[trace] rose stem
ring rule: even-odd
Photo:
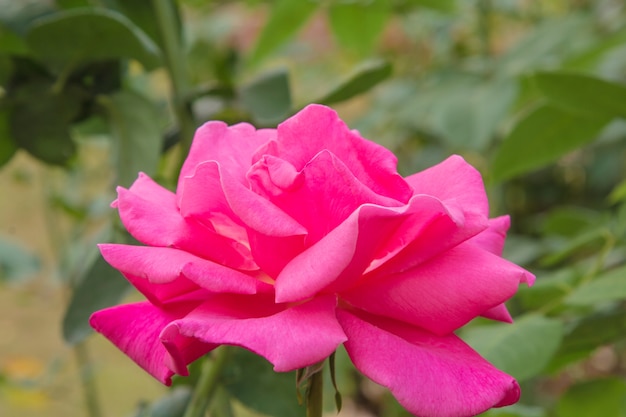
[[[310,384],[308,390],[306,405],[307,408],[306,413],[306,417],[321,417],[323,413],[323,368],[321,370],[313,374],[310,379]]]
[[[182,36],[179,31],[178,18],[175,1],[171,0],[152,0],[157,19],[157,23],[162,40],[165,65],[171,81],[172,97],[172,105],[180,132],[180,164],[175,168],[178,172],[189,151],[196,126],[190,106],[188,102],[189,96],[189,86],[185,55],[181,40]]]
[[[196,384],[192,397],[185,411],[183,417],[200,417],[204,416],[205,411],[209,404],[218,386],[222,370],[226,362],[229,355],[229,349],[226,345],[215,350],[214,358],[204,357],[200,376]]]

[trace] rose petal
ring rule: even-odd
[[[187,176],[193,176],[197,166],[207,161],[214,161],[218,163],[224,172],[226,172],[239,182],[245,185],[245,175],[252,163],[252,157],[257,149],[276,135],[275,129],[257,129],[252,125],[245,123],[237,124],[229,127],[225,123],[218,121],[212,121],[206,123],[198,128],[195,134],[189,153],[181,170],[179,178],[179,185]]]
[[[495,218],[489,220],[489,224],[487,229],[468,240],[468,242],[497,255],[501,256],[503,251],[506,235],[507,232],[510,226],[510,217],[506,215]]]
[[[185,365],[216,347],[196,341],[181,348],[179,352],[179,362],[183,357],[185,363],[176,365],[160,339],[160,333],[169,323],[184,316],[198,304],[187,303],[168,306],[168,309],[161,309],[146,302],[118,306],[98,311],[91,316],[90,321],[91,326],[106,337],[131,359],[161,382],[167,385],[171,385],[171,378],[176,371],[187,376]]]
[[[363,138],[355,131],[350,130],[333,109],[324,106],[312,104],[308,106],[278,126],[276,139],[270,141],[257,151],[253,161],[257,162],[264,155],[271,155],[290,162],[300,172],[310,160],[321,151],[328,150],[346,165],[356,178],[376,193],[406,203],[411,196],[411,189],[397,172],[397,158],[387,149]]]
[[[138,178],[130,189],[118,188],[118,198],[114,204],[118,209],[122,222],[131,235],[146,245],[161,247],[174,247],[234,268],[243,269],[256,269],[247,248],[240,243],[216,233],[210,225],[202,224],[192,219],[184,219],[178,209],[175,195],[159,185],[144,174],[140,174]]]
[[[304,227],[308,233],[306,240],[306,245],[312,245],[340,224],[360,206],[369,203],[385,207],[402,206],[398,201],[376,194],[357,179],[343,162],[327,150],[323,150],[312,158],[299,173],[289,162],[270,156],[262,157],[252,168],[248,176],[254,191],[264,196]]]
[[[520,282],[526,282],[531,275],[520,267],[477,247],[467,244],[462,244],[437,256],[414,268],[394,275],[374,277],[360,282],[358,286],[341,294],[341,298],[357,307],[370,312],[397,319],[423,328],[436,334],[442,335],[452,332],[479,315],[507,300],[514,295]]]
[[[302,300],[311,297],[322,290],[328,292],[342,291],[356,283],[373,260],[385,256],[388,250],[401,247],[416,236],[436,218],[446,215],[445,209],[438,200],[427,196],[420,196],[411,200],[409,205],[402,207],[382,207],[368,204],[360,207],[346,220],[331,231],[318,242],[298,255],[284,268],[276,279],[276,296],[278,302],[290,302]]]
[[[182,319],[172,322],[164,331],[162,336],[166,342],[181,340],[192,338],[208,344],[224,344],[241,346],[263,356],[274,365],[274,370],[278,372],[290,371],[312,365],[328,357],[346,338],[335,317],[336,298],[332,296],[319,297],[304,303],[293,306],[275,305],[272,296],[233,296],[217,296],[209,300]],[[174,357],[177,347],[172,343],[169,348]]]
[[[267,285],[252,277],[236,270],[223,266],[177,249],[113,244],[104,244],[99,246],[101,252],[106,261],[125,275],[129,281],[154,303],[161,304],[184,294],[202,288],[212,292],[220,292],[246,294],[255,294],[261,286]]]
[[[455,417],[476,415],[493,407],[509,405],[519,401],[520,389],[515,379],[492,366],[454,334],[437,336],[411,326],[390,320],[362,314],[358,315],[338,309],[337,316],[348,337],[344,345],[355,366],[366,376],[389,389],[396,398],[409,412],[422,417]]]
[[[481,175],[475,168],[470,165],[461,157],[457,155],[453,155],[441,163],[406,178],[407,183],[411,186],[415,194],[424,194],[433,196],[441,200],[445,203],[453,204],[462,208],[464,212],[474,212],[483,216],[488,217],[489,209],[487,197]]]

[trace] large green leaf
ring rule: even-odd
[[[626,265],[601,274],[592,281],[586,284],[580,286],[565,299],[566,303],[576,305],[592,306],[598,303],[608,301],[614,301],[622,299],[626,299]]]
[[[279,0],[273,3],[270,16],[262,32],[261,33],[249,59],[249,65],[255,65],[272,52],[287,41],[308,19],[318,7],[318,2],[312,1]]]
[[[355,96],[366,92],[389,77],[392,72],[392,65],[388,61],[378,60],[366,61],[355,69],[355,70],[346,80],[342,82],[326,95],[314,101],[316,103],[328,105],[347,100]]]
[[[371,54],[390,13],[390,3],[386,0],[372,0],[370,1],[363,1],[345,2],[341,1],[332,3],[328,11],[330,24],[333,32],[341,46],[359,56],[363,57]]]
[[[469,327],[462,334],[463,339],[494,365],[500,369],[512,375],[521,381],[537,375],[542,371],[558,348],[561,340],[563,329],[560,321],[533,314],[518,319],[512,324],[498,324]]]
[[[622,378],[616,377],[609,377],[579,383],[570,387],[566,393],[562,396],[557,406],[558,417],[597,417],[601,416],[622,417],[626,417],[626,383]]]
[[[590,116],[614,118],[615,117],[626,117],[626,85],[607,81],[587,75],[563,72],[545,72],[536,74],[533,78],[537,86],[540,90],[553,105],[572,112]]]
[[[246,350],[238,348],[233,350],[231,359],[223,372],[222,381],[227,391],[247,407],[264,414],[276,417],[296,417],[305,415],[305,407],[299,404],[297,399],[294,373],[278,373],[273,371],[272,365],[263,358]]]
[[[114,59],[134,59],[140,62],[148,69],[153,69],[160,65],[160,56],[159,49],[151,39],[122,14],[110,10],[85,8],[58,12],[40,19],[33,24],[26,36],[27,44],[32,52],[40,59],[48,63],[58,70],[75,66],[88,61]]]
[[[37,158],[47,163],[61,165],[65,164],[76,154],[76,146],[70,134],[70,125],[80,112],[83,98],[80,90],[72,88],[58,92],[54,91],[50,83],[43,81],[35,81],[20,86],[12,92],[10,104],[9,124],[11,135],[19,147],[23,148]]]
[[[586,117],[550,106],[544,105],[537,108],[518,123],[500,146],[495,155],[492,167],[493,178],[497,181],[502,181],[544,166],[555,161],[560,157],[594,140],[601,129],[609,123],[611,117]]]
[[[92,266],[86,273],[84,278],[74,290],[68,307],[63,318],[62,329],[64,339],[71,344],[79,343],[92,332],[89,322],[90,315],[96,311],[116,304],[130,288],[128,281],[116,270],[107,263],[101,256],[97,256]]]
[[[159,125],[159,115],[152,102],[146,98],[136,93],[128,91],[122,91],[109,96],[100,96],[98,100],[110,124],[115,140],[115,149],[118,183],[123,186],[128,187],[136,179],[139,172],[144,172],[149,175],[153,175],[158,165],[162,144],[162,137]]]
[[[255,121],[262,125],[275,125],[281,121],[290,113],[292,105],[289,84],[288,72],[285,70],[279,70],[265,75],[255,80],[248,85],[243,87],[240,93],[241,99],[244,106],[252,115]]]

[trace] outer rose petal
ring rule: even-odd
[[[461,207],[467,212],[472,211],[487,217],[489,213],[488,201],[481,175],[477,170],[470,165],[461,157],[457,155],[453,155],[439,164],[420,172],[407,177],[406,181],[411,185],[415,194],[426,194],[436,197],[445,202],[450,202]]]
[[[309,161],[322,150],[327,150],[338,157],[360,181],[376,193],[406,203],[412,194],[410,188],[397,172],[397,159],[391,151],[375,143],[362,138],[356,131],[351,131],[339,117],[335,111],[325,106],[312,104],[306,107],[295,115],[279,125],[277,129],[277,140],[269,142],[257,152],[253,162],[257,161],[264,155],[272,155],[290,162],[300,172]]]
[[[194,339],[210,345],[215,344],[226,344],[244,347],[264,357],[274,365],[274,370],[280,372],[288,371],[312,365],[328,357],[346,338],[335,316],[336,298],[332,296],[319,297],[304,303],[290,307],[274,304],[272,297],[258,296],[217,296],[209,300],[183,318],[168,325],[161,336],[174,357],[179,343],[187,343],[188,339]]]
[[[457,329],[479,315],[509,299],[516,292],[520,282],[526,282],[530,275],[522,268],[488,252],[468,244],[462,244],[435,257],[417,267],[396,275],[376,277],[364,281],[358,286],[341,294],[341,298],[359,308],[375,314],[393,318],[418,326],[438,335],[445,335]]]
[[[123,224],[130,233],[138,240],[147,245],[161,247],[175,247],[231,267],[241,269],[257,269],[252,261],[248,249],[240,243],[232,239],[217,234],[210,225],[202,224],[192,219],[184,219],[179,212],[174,194],[157,184],[144,174],[140,174],[138,178],[130,189],[118,188],[118,199],[113,203],[117,207]]]
[[[185,294],[202,288],[212,292],[218,292],[248,294],[254,294],[263,286],[267,285],[252,277],[241,272],[195,256],[179,249],[111,244],[99,245],[101,253],[107,262],[124,274],[130,282],[154,303],[160,304]]]
[[[503,251],[506,235],[507,232],[510,226],[510,217],[506,215],[495,218],[489,220],[489,224],[487,229],[470,239],[469,242],[496,255],[501,256]]]
[[[355,366],[366,376],[389,389],[400,403],[410,412],[421,417],[471,417],[494,407],[510,405],[519,400],[520,390],[515,379],[496,369],[455,335],[436,336],[414,327],[387,319],[365,315],[358,316],[338,309],[337,316],[348,337],[345,347]]]
[[[160,333],[171,321],[181,318],[197,305],[189,303],[179,304],[163,309],[154,306],[146,302],[118,306],[98,311],[91,316],[90,321],[91,326],[106,337],[122,351],[158,380],[167,385],[171,385],[171,378],[176,371],[187,376],[185,365],[206,353],[215,347],[195,341],[186,345],[179,358],[184,358],[184,363],[176,364],[160,340]]]

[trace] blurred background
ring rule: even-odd
[[[172,189],[195,127],[206,120],[246,121],[260,127],[272,127],[310,102],[332,105],[350,126],[398,154],[400,172],[406,176],[441,161],[454,152],[462,155],[482,172],[490,196],[492,215],[511,214],[513,224],[504,256],[532,270],[538,278],[534,289],[523,288],[508,305],[516,320],[512,326],[476,320],[459,334],[490,361],[519,380],[524,393],[518,405],[483,415],[517,417],[626,417],[626,41],[626,5],[621,0],[212,0],[0,0],[0,416],[67,416],[181,416],[194,377],[168,391],[100,336],[92,336],[87,321],[91,311],[126,300],[140,299],[97,255],[95,243],[128,241],[109,206],[117,185],[129,186],[141,170]],[[230,399],[224,408],[243,415],[302,416],[295,400],[294,375],[273,375],[270,367],[241,352],[238,362],[227,369],[221,397]],[[341,416],[408,416],[387,392],[358,376],[340,350],[336,375],[345,404]],[[332,384],[328,383],[328,415],[335,415]],[[252,393],[259,381],[274,389],[269,393]],[[215,408],[212,415],[228,415]]]

